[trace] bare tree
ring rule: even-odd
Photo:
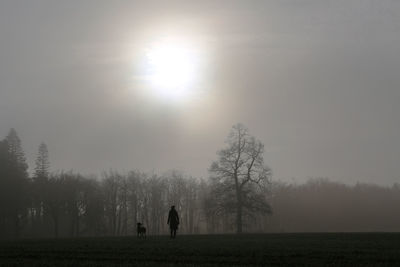
[[[103,183],[105,211],[105,215],[109,230],[111,235],[117,235],[118,225],[119,221],[118,220],[120,212],[119,194],[123,177],[118,173],[114,171],[110,171],[109,173],[103,172]]]
[[[215,208],[215,212],[224,212],[228,214],[235,214],[236,220],[236,233],[242,233],[243,229],[243,221],[244,215],[252,215],[258,213],[271,213],[271,208],[267,202],[262,190],[257,189],[262,188],[268,184],[271,173],[271,171],[264,163],[263,152],[264,154],[264,145],[253,137],[249,135],[248,130],[241,123],[233,126],[227,140],[228,146],[218,152],[219,159],[212,164],[209,170],[212,176],[213,194],[216,199]]]
[[[128,174],[127,178],[128,188],[128,199],[129,209],[130,215],[128,216],[132,218],[133,231],[135,231],[138,220],[140,221],[140,199],[141,187],[142,181],[144,174],[141,173],[137,171],[132,171]]]
[[[82,220],[84,224],[83,232],[87,235],[94,235],[96,236],[104,234],[104,195],[101,186],[100,182],[95,178],[86,178],[86,182],[84,184],[84,188],[85,186],[83,197],[84,211],[82,216]]]
[[[47,147],[45,143],[41,143],[39,146],[37,157],[35,161],[35,169],[31,190],[32,188],[32,199],[31,216],[32,224],[37,231],[37,225],[39,222],[43,223],[44,213],[44,204],[45,186],[49,178],[49,170],[50,166],[49,159],[49,155]]]
[[[65,208],[65,203],[64,184],[63,177],[59,175],[52,175],[46,183],[44,199],[44,205],[45,213],[50,215],[53,221],[54,237],[58,238],[59,232],[60,220],[61,216],[64,212]]]

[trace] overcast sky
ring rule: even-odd
[[[211,162],[217,158],[216,151],[224,147],[224,141],[232,125],[241,121],[266,147],[266,161],[273,171],[273,180],[301,182],[310,177],[325,177],[346,183],[367,182],[390,184],[400,181],[399,166],[400,160],[400,1],[371,0],[253,1],[38,1],[1,0],[0,5],[0,137],[4,138],[12,127],[17,130],[32,169],[39,143],[44,142],[48,145],[52,170],[71,169],[87,174],[100,172],[111,168],[123,171],[135,169],[160,173],[172,169],[182,170],[190,175],[206,177]],[[139,79],[146,49],[164,36],[182,38],[198,49],[201,61],[192,99],[176,103],[146,96],[146,87]]]

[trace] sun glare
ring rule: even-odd
[[[191,90],[193,89],[196,76],[197,66],[197,59],[195,51],[188,45],[181,42],[173,41],[162,41],[164,42],[157,43],[150,47],[147,53],[147,79],[154,91],[159,96],[177,100],[187,97]]]

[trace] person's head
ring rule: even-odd
[[[173,206],[172,204],[171,209],[174,210],[175,208],[174,204]]]

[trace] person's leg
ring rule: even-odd
[[[173,238],[173,230],[174,229],[170,228],[170,238]]]
[[[173,234],[174,239],[176,236],[176,229],[174,229]]]

